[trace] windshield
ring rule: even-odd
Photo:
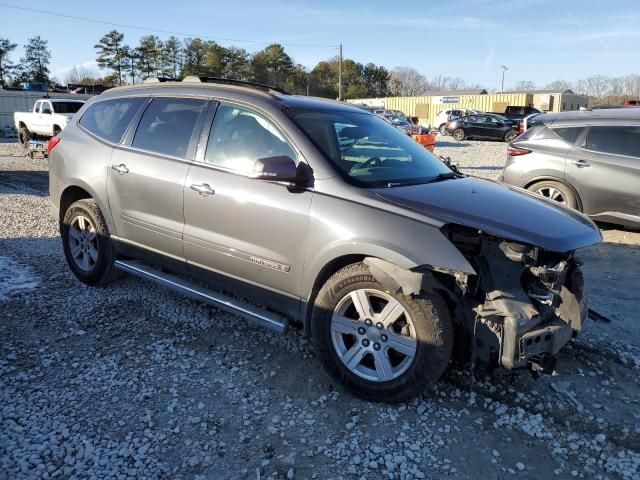
[[[403,133],[375,115],[345,111],[297,111],[293,109],[287,111],[293,120],[311,139],[333,164],[347,179],[361,186],[372,187],[391,186],[429,182],[441,174],[451,172],[446,166],[425,148]]]
[[[79,102],[53,102],[53,108],[55,113],[66,114],[72,114],[77,112],[85,103]]]

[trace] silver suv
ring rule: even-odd
[[[218,79],[190,77],[181,82],[158,82],[113,89],[89,101],[50,146],[50,196],[58,215],[65,256],[76,278],[89,285],[105,285],[124,270],[281,332],[294,325],[311,334],[319,358],[332,378],[362,398],[380,401],[406,400],[438,380],[453,355],[465,361],[480,360],[494,366],[544,368],[580,328],[587,315],[582,277],[574,251],[602,240],[597,227],[584,215],[515,188],[455,173],[416,142],[373,114],[338,102],[295,96],[272,87]]]
[[[620,108],[538,115],[529,121],[529,129],[509,144],[507,161],[501,179],[506,183],[521,187],[581,211],[595,220],[640,228],[640,109]]]

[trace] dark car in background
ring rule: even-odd
[[[476,115],[471,115],[449,122],[446,128],[448,133],[452,135],[456,141],[462,141],[470,138],[479,139],[486,139],[503,140],[510,143],[518,134],[518,128],[519,122],[512,121],[500,115],[494,114],[478,114]]]
[[[492,113],[498,114],[511,120],[522,121],[524,118],[534,114],[539,114],[544,113],[541,111],[533,107],[527,106],[507,106],[503,112],[489,112]]]
[[[636,109],[602,109],[593,111],[567,112],[536,116],[531,120],[529,129],[509,144],[507,161],[502,174],[502,181],[528,190],[581,211],[596,220],[640,229],[640,111]]]

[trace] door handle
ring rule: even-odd
[[[583,160],[579,160],[572,163],[579,168],[581,168],[590,167],[591,165],[585,161]]]
[[[117,165],[113,164],[111,168],[115,171],[121,175],[123,175],[129,172],[129,170],[126,166],[125,164],[121,164]]]
[[[200,195],[205,196],[213,195],[215,192],[208,184],[204,183],[202,184],[192,184],[190,188],[195,191],[199,193]]]

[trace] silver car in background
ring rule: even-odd
[[[507,161],[500,179],[506,183],[524,188],[587,214],[594,220],[636,228],[640,228],[640,111],[632,109],[609,109],[588,112],[581,111],[541,115],[529,119],[529,128],[509,145]]]

